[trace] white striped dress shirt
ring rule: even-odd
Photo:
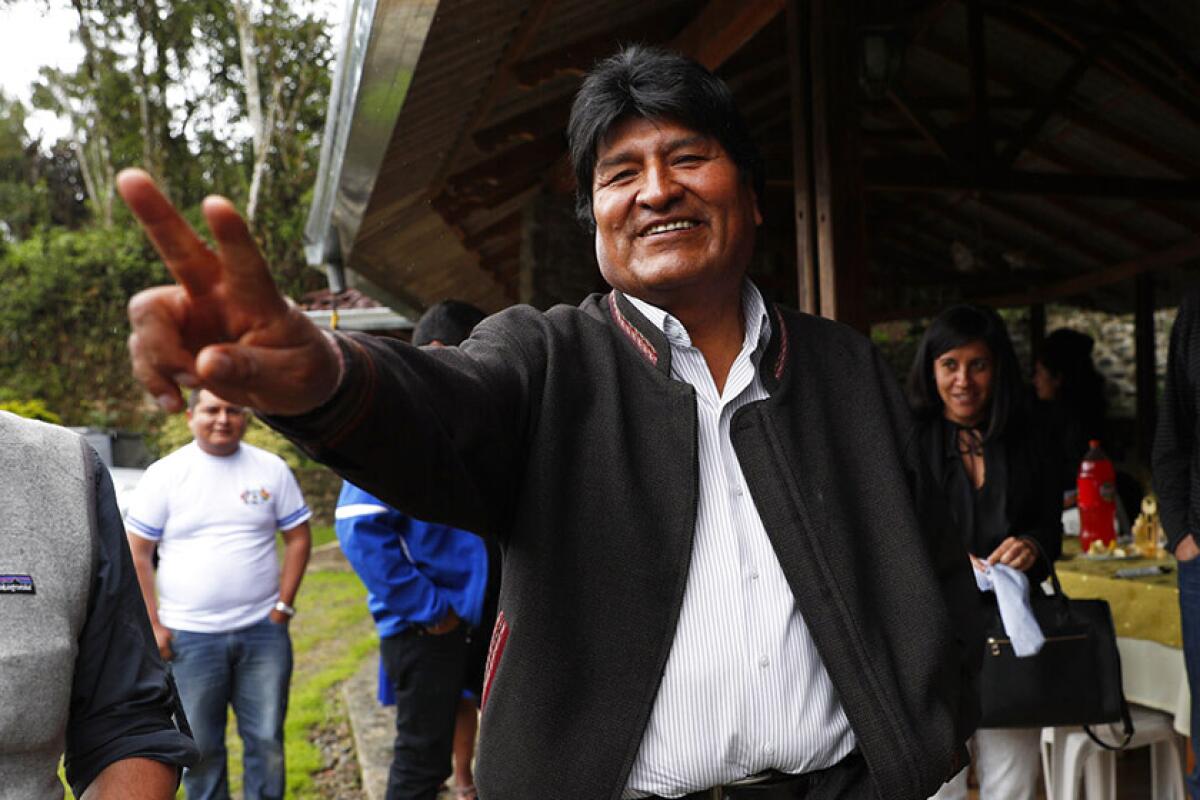
[[[723,393],[718,392],[706,362],[679,321],[664,311],[630,296],[631,302],[664,333],[671,346],[671,376],[694,387],[698,417],[699,493],[694,545],[678,627],[649,723],[623,797],[676,796],[726,783],[772,768],[794,774],[831,766],[853,751],[856,741],[829,676],[795,601],[745,482],[730,439],[730,420],[738,407],[768,397],[756,368],[771,335],[771,322],[759,290],[747,280],[742,297],[745,326],[744,344],[728,375]]]

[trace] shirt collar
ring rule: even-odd
[[[743,348],[752,352],[756,361],[769,342],[772,331],[771,323],[764,299],[755,285],[748,278],[742,284],[742,304],[743,316],[746,321]],[[683,324],[667,311],[627,294],[625,296],[648,321],[661,331],[673,348],[686,349],[692,347],[691,338]]]

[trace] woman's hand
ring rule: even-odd
[[[1002,564],[1021,571],[1026,571],[1036,563],[1037,552],[1033,545],[1023,538],[1009,536],[1005,539],[986,560],[988,565]]]

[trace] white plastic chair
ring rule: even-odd
[[[1042,764],[1047,800],[1079,800],[1081,784],[1086,784],[1088,800],[1116,800],[1116,762],[1114,753],[1095,744],[1083,729],[1078,727],[1043,728],[1041,742]],[[1173,719],[1170,715],[1140,706],[1130,705],[1135,731],[1127,749],[1150,746],[1152,767],[1152,797],[1156,800],[1186,800],[1182,751],[1183,741],[1173,728]],[[1107,726],[1100,726],[1100,735],[1107,741],[1111,740],[1104,732]]]

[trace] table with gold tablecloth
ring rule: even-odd
[[[1190,696],[1183,659],[1176,568],[1174,560],[1168,557],[1162,559],[1094,560],[1080,555],[1078,539],[1068,538],[1064,541],[1063,559],[1056,563],[1056,570],[1066,595],[1073,598],[1101,598],[1108,601],[1113,615],[1121,655],[1123,684],[1127,701],[1161,710],[1173,715],[1175,729],[1185,736],[1190,732]],[[1166,565],[1172,570],[1164,575],[1128,579],[1116,578],[1114,574],[1120,568]]]

